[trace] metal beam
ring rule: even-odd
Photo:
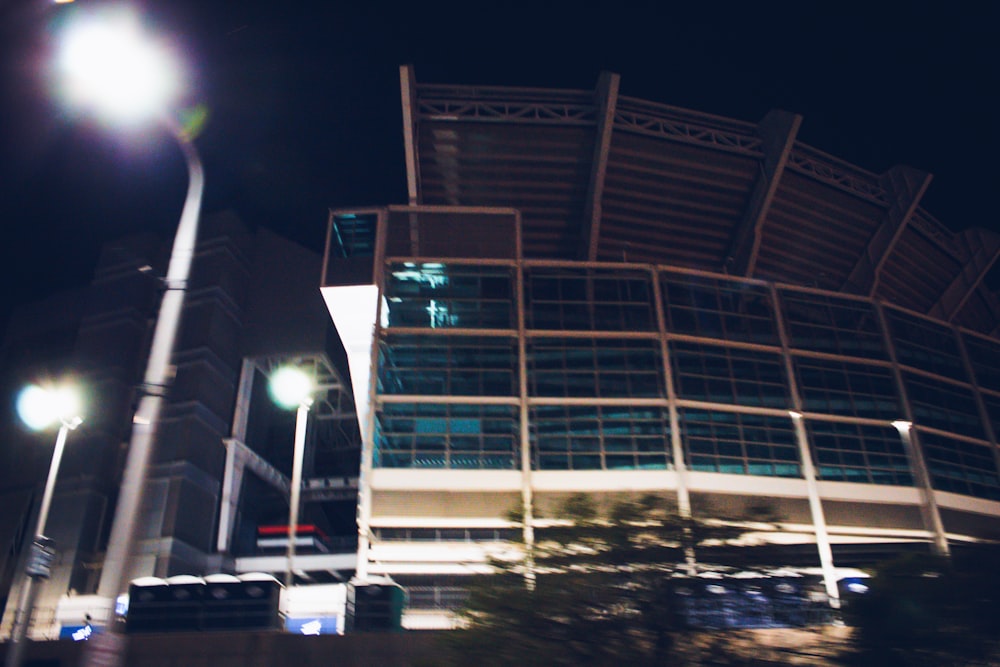
[[[931,175],[916,169],[904,166],[894,166],[883,176],[885,188],[890,194],[891,202],[878,229],[877,229],[843,285],[845,291],[874,297],[878,289],[882,270],[906,228],[910,223],[924,194],[932,179]]]
[[[588,192],[584,210],[582,242],[579,258],[589,261],[596,261],[599,242],[603,194],[614,123],[614,119],[620,84],[620,75],[608,72],[601,72],[595,93],[596,104],[600,110],[597,121],[597,127]]]
[[[224,441],[227,448],[234,450],[234,455],[239,461],[239,465],[248,469],[269,485],[283,493],[285,496],[289,496],[291,484],[289,479],[266,460],[243,443],[231,438]]]
[[[987,274],[1000,257],[1000,235],[975,229],[965,231],[964,235],[973,251],[971,256],[959,273],[930,310],[929,315],[946,321],[952,322],[984,279]]]
[[[401,97],[407,180],[408,200],[410,205],[419,205],[419,164],[417,146],[417,127],[416,123],[417,115],[417,93],[414,69],[412,65],[402,65],[400,69]]]
[[[802,122],[801,116],[780,110],[771,110],[760,122],[758,130],[764,141],[764,155],[761,165],[761,170],[740,223],[737,228],[727,257],[731,273],[748,277],[753,275],[761,243],[762,229]]]

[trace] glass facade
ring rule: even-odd
[[[386,264],[382,323],[377,335],[374,463],[375,467],[438,469],[520,469],[526,460],[534,470],[675,470],[670,415],[675,414],[684,466],[693,471],[768,477],[803,478],[802,448],[811,453],[817,480],[912,487],[918,477],[894,421],[910,421],[934,488],[982,498],[996,498],[998,488],[994,438],[1000,418],[1000,346],[986,338],[960,335],[952,327],[855,297],[652,267],[506,261],[487,263],[388,260]],[[803,415],[802,443],[790,414]]]
[[[663,408],[641,408],[618,405],[575,406],[547,406],[535,407],[530,410],[532,461],[533,468],[541,470],[628,469],[667,469],[671,464],[670,450],[669,419]]]

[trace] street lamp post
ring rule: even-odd
[[[18,401],[18,412],[30,428],[39,429],[58,421],[60,425],[45,485],[34,535],[25,566],[25,579],[16,612],[6,659],[6,667],[18,667],[23,663],[24,645],[39,589],[38,582],[49,578],[55,553],[51,539],[45,536],[47,520],[65,444],[69,431],[78,427],[83,420],[79,415],[79,400],[70,389],[48,390],[32,385],[23,391]]]
[[[293,367],[279,368],[272,376],[269,385],[272,397],[283,407],[296,409],[296,422],[294,442],[292,475],[290,483],[288,537],[286,552],[286,568],[284,580],[286,588],[291,588],[294,577],[295,544],[299,517],[304,453],[308,416],[313,400],[311,394],[314,389],[314,381],[303,371]]]
[[[173,119],[163,118],[162,122],[176,139],[185,157],[189,178],[187,194],[179,224],[175,236],[165,281],[165,289],[158,313],[142,387],[142,397],[133,418],[132,432],[116,510],[97,595],[113,600],[123,591],[128,579],[127,562],[135,542],[138,514],[141,507],[146,470],[150,460],[160,419],[160,414],[168,385],[173,376],[171,360],[179,327],[191,265],[195,249],[201,199],[204,185],[203,169],[196,150],[190,139]],[[109,614],[108,621],[114,621]]]
[[[114,627],[114,601],[125,588],[130,574],[128,562],[134,547],[147,467],[151,459],[164,398],[173,375],[171,363],[195,247],[204,182],[203,168],[190,136],[166,111],[178,88],[177,66],[164,48],[143,31],[132,14],[98,14],[73,25],[64,36],[59,62],[66,94],[74,103],[83,104],[119,122],[137,118],[156,118],[176,140],[184,156],[188,173],[188,189],[173,244],[142,386],[142,393],[135,413],[123,477],[97,595],[109,600],[107,622]]]

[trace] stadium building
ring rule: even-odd
[[[569,494],[657,493],[698,517],[735,516],[767,505],[782,521],[766,535],[796,565],[820,568],[832,594],[841,569],[907,550],[947,551],[1000,538],[1000,303],[996,290],[1000,235],[975,228],[954,234],[920,206],[931,176],[906,166],[875,175],[797,141],[801,117],[778,110],[751,124],[623,96],[618,75],[603,74],[593,91],[417,85],[412,68],[403,67],[401,85],[408,203],[331,212],[322,259],[263,230],[252,232],[228,216],[204,221],[156,457],[150,470],[134,576],[286,573],[294,414],[280,412],[266,395],[267,378],[282,363],[306,365],[320,383],[309,418],[294,580],[303,625],[340,628],[352,601],[339,582],[390,577],[409,591],[405,627],[440,627],[459,601],[468,575],[488,571],[487,558],[550,520]],[[51,530],[61,552],[36,610],[34,637],[59,637],[114,594],[101,579],[115,498],[159,289],[146,267],[163,265],[163,251],[144,242],[109,245],[85,294],[36,308],[9,331],[1,356],[8,390],[41,369],[76,368],[102,405],[72,436],[53,503]],[[10,509],[0,526],[0,595],[5,607],[0,637],[9,631],[46,460],[32,448],[37,436],[19,434],[5,469],[34,471],[0,482],[0,497]]]
[[[419,85],[411,68],[403,67],[401,79],[408,204],[331,212],[321,291],[347,351],[363,441],[359,494],[359,575],[390,575],[410,590],[412,628],[420,608],[446,607],[466,576],[484,569],[485,556],[522,530],[527,540],[568,493],[657,492],[698,516],[731,515],[766,503],[781,517],[780,530],[769,537],[798,562],[823,567],[828,590],[835,591],[837,569],[908,549],[941,551],[1000,536],[997,434],[1000,429],[1000,303],[988,284],[1000,250],[1000,235],[975,228],[953,234],[920,206],[931,175],[904,166],[875,175],[797,140],[801,116],[772,110],[758,124],[732,120],[621,95],[619,75],[603,74],[594,91]]]

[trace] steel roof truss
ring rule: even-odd
[[[802,120],[801,116],[780,110],[772,110],[760,121],[759,132],[764,140],[764,159],[760,164],[761,170],[752,192],[747,206],[735,234],[727,259],[732,264],[731,273],[749,277],[753,274],[759,252],[763,227],[792,149]]]

